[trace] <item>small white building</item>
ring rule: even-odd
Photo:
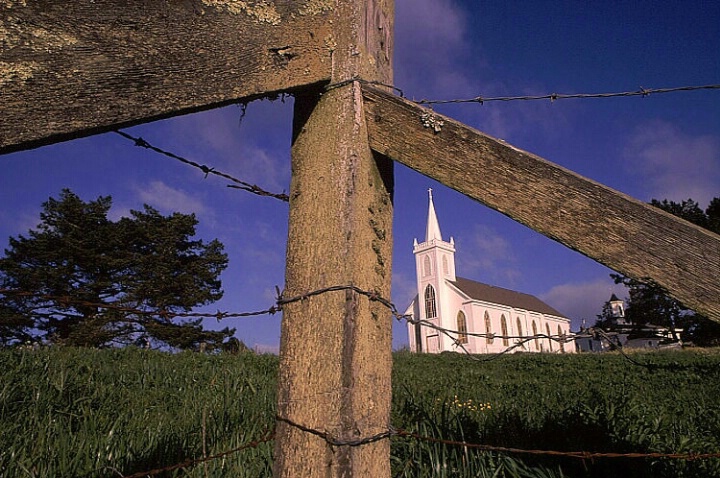
[[[596,326],[592,329],[582,328],[576,337],[576,348],[578,352],[604,352],[614,350],[619,347],[626,349],[645,349],[674,348],[682,346],[681,342],[674,340],[670,329],[666,327],[652,324],[635,325],[628,321],[625,315],[624,301],[620,299],[613,293],[607,303],[610,312],[607,323],[600,327]],[[683,329],[675,329],[676,334],[680,334]]]
[[[458,332],[449,334],[419,323],[408,322],[409,345],[412,352],[439,353],[445,351],[464,351],[477,354],[502,352],[512,347],[511,352],[575,352],[575,347],[572,343],[542,338],[528,340],[528,337],[541,334],[557,338],[570,336],[570,320],[554,309],[534,296],[485,284],[456,276],[454,239],[447,242],[442,239],[430,189],[429,194],[429,206],[425,242],[414,242],[418,294],[404,313],[414,318],[429,322],[437,327]],[[483,334],[480,338],[469,334]]]

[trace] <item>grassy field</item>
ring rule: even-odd
[[[0,477],[118,477],[230,450],[265,435],[274,425],[277,356],[248,354],[235,355],[169,354],[130,348],[122,350],[88,350],[61,348],[30,351],[0,351]],[[518,354],[487,362],[474,362],[463,356],[395,354],[392,426],[431,437],[516,448],[566,451],[663,453],[720,452],[720,354],[715,352],[634,353],[633,358],[647,367],[635,366],[620,355],[552,355]],[[392,439],[393,477],[535,476],[720,477],[720,460],[622,459],[580,460],[576,458],[492,453],[407,438]],[[162,476],[217,477],[221,476],[270,477],[272,442]]]

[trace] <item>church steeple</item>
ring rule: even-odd
[[[416,257],[416,262],[418,269],[418,277],[425,280],[455,280],[455,269],[454,256],[455,250],[453,237],[451,237],[449,242],[443,241],[433,201],[432,189],[428,189],[429,201],[425,240],[420,244],[416,239],[413,244],[413,251]],[[441,284],[438,283],[435,285],[440,288]]]
[[[429,242],[436,239],[442,241],[442,238],[434,206],[432,194],[432,189],[428,189],[429,199],[429,205],[427,222],[425,242]]]

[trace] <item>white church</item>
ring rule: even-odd
[[[429,322],[437,327],[453,331],[446,333],[419,323],[408,322],[409,345],[412,352],[438,353],[446,351],[470,352],[474,354],[499,353],[512,347],[511,352],[575,352],[574,343],[539,338],[528,341],[527,337],[541,334],[557,338],[570,336],[570,319],[534,296],[485,284],[456,276],[454,239],[446,242],[442,238],[432,198],[432,190],[429,190],[429,206],[425,240],[421,243],[414,241],[414,253],[416,261],[417,294],[405,312],[414,319]],[[470,334],[484,334],[478,337]]]

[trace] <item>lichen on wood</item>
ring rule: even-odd
[[[55,31],[40,25],[29,22],[18,17],[9,15],[0,21],[0,45],[4,51],[19,46],[27,47],[36,52],[45,52],[49,53],[65,47],[73,45],[78,43],[78,38],[65,31]]]
[[[30,62],[20,62],[11,64],[6,62],[0,62],[0,86],[19,80],[23,82],[33,77],[34,73],[39,67],[38,63]]]
[[[27,4],[26,0],[0,0],[0,6],[5,7],[3,8],[9,9],[18,6],[26,7],[28,5]]]
[[[209,7],[225,10],[234,15],[245,14],[259,22],[273,25],[277,25],[281,23],[281,17],[276,8],[274,3],[265,1],[251,2],[240,0],[202,0],[203,4]]]
[[[302,15],[315,15],[323,13],[327,11],[332,11],[335,6],[335,0],[306,0],[300,8],[299,7],[298,13]]]

